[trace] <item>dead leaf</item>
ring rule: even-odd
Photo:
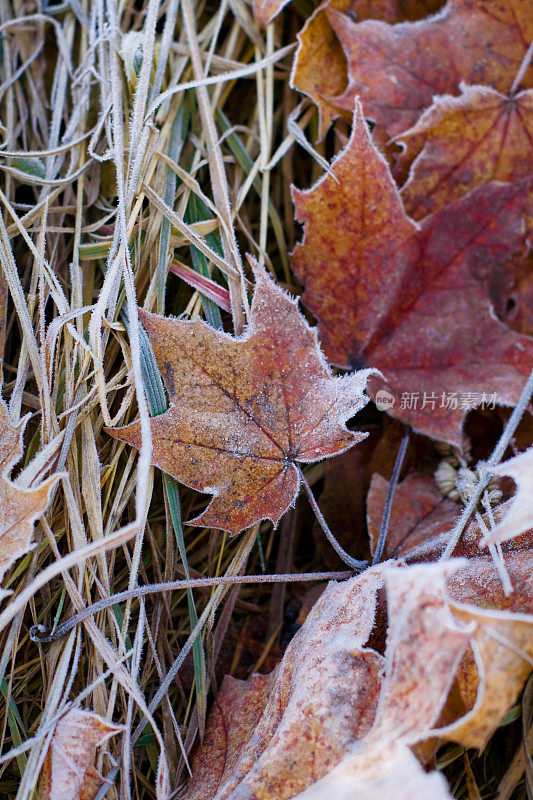
[[[39,791],[39,800],[93,800],[104,780],[93,766],[94,749],[122,730],[122,726],[112,725],[95,713],[77,709],[72,709],[57,723],[42,769]]]
[[[382,585],[380,567],[342,584],[330,583],[309,614],[303,626],[291,641],[281,662],[269,677],[254,676],[246,682],[225,679],[206,728],[205,743],[199,748],[193,762],[193,777],[185,796],[187,800],[220,800],[242,796],[284,799],[293,797],[339,762],[353,742],[367,733],[372,725],[380,688],[383,657],[363,647],[373,627],[377,589]]]
[[[397,139],[407,146],[399,161],[400,170],[404,161],[411,162],[416,156],[407,182],[400,192],[407,213],[415,219],[420,219],[462,196],[477,185],[493,180],[514,182],[533,172],[533,90],[525,91],[513,96],[503,95],[487,86],[463,86],[460,97],[445,96],[435,98],[432,106],[426,110],[415,126],[400,135]]]
[[[245,335],[238,339],[211,328],[199,319],[188,321],[165,318],[139,311],[147,331],[172,404],[167,412],[151,420],[153,450],[152,463],[190,487],[216,496],[207,509],[189,524],[220,528],[234,534],[264,518],[277,522],[297,496],[300,480],[297,462],[309,463],[345,451],[367,435],[348,431],[344,423],[367,403],[363,393],[369,370],[334,378],[319,348],[316,335],[299,312],[297,303],[276,286],[264,271],[258,271],[250,321]],[[108,431],[112,436],[141,448],[140,422]]]
[[[395,489],[383,559],[398,557],[427,561],[432,559],[432,555],[440,555],[459,512],[457,504],[441,495],[432,476],[414,473],[407,476]],[[367,496],[367,521],[372,553],[375,548],[379,534],[385,504],[389,489],[389,482],[379,474],[375,472]]]
[[[366,116],[387,128],[390,135],[397,135],[411,127],[423,111],[431,105],[434,96],[458,92],[460,82],[489,86],[505,94],[510,90],[533,36],[533,8],[530,0],[450,0],[441,12],[425,20],[392,25],[372,20],[356,23],[348,16],[332,10],[327,12],[329,20],[343,47],[348,63],[349,85],[343,96],[333,99],[336,103],[351,112],[356,95],[361,98]],[[532,86],[533,71],[530,66],[522,82],[526,89]]]
[[[265,27],[270,23],[291,0],[253,0],[253,9],[254,17],[258,25]]]
[[[484,540],[483,544],[504,542],[517,536],[533,527],[533,447],[526,451],[505,462],[492,470],[497,475],[512,477],[517,486],[517,491],[508,513]]]
[[[434,800],[452,800],[453,796],[448,790],[444,776],[436,771],[427,773],[406,745],[395,741],[374,744],[356,750],[345,757],[340,764],[319,781],[298,796],[297,800],[356,800],[421,800],[427,798]]]
[[[267,678],[255,676],[244,685],[225,680],[206,730],[206,743],[200,747],[193,762],[193,778],[186,794],[187,800],[199,800],[209,795],[213,800],[236,800],[241,796],[283,799],[299,796],[314,798],[321,787],[359,787],[359,782],[368,779],[366,798],[383,797],[378,788],[388,784],[393,776],[381,761],[389,747],[396,748],[412,785],[423,785],[423,775],[405,746],[422,739],[436,719],[446,698],[459,660],[471,637],[467,627],[453,620],[445,594],[446,573],[455,570],[459,562],[403,568],[388,562],[342,584],[330,583],[291,642],[279,667]],[[389,619],[386,658],[364,646],[374,624],[377,590],[387,584]],[[438,797],[447,797],[442,780],[434,778],[426,785],[440,787]],[[264,711],[258,720],[258,707],[263,703]],[[267,703],[263,693],[270,691]],[[241,747],[236,759],[235,746]]]
[[[505,713],[517,699],[533,667],[533,605],[531,593],[531,572],[533,565],[533,555],[531,551],[524,551],[506,557],[505,562],[514,587],[511,606],[523,606],[529,613],[478,607],[461,602],[465,594],[465,585],[475,587],[478,601],[484,605],[488,602],[485,591],[490,580],[495,583],[495,568],[488,558],[475,560],[467,569],[454,575],[449,584],[449,591],[452,598],[454,614],[466,623],[473,623],[475,627],[471,644],[473,650],[478,674],[475,678],[477,689],[477,698],[473,709],[462,718],[445,729],[439,730],[439,734],[464,746],[482,748],[493,733]],[[471,695],[472,674],[463,675],[464,692]]]
[[[10,471],[22,456],[23,442],[23,432],[27,420],[21,421],[16,427],[12,423],[5,405],[0,399],[0,584],[13,562],[33,548],[31,542],[34,523],[44,512],[50,500],[53,488],[60,477],[54,474],[35,488],[28,489],[19,487],[8,478]],[[0,599],[8,594],[0,588]]]
[[[305,238],[292,254],[292,267],[305,287],[303,301],[318,320],[322,345],[331,362],[341,367],[374,365],[386,378],[370,377],[368,390],[374,398],[381,389],[388,412],[421,433],[461,447],[461,429],[468,409],[491,397],[503,406],[516,404],[533,363],[533,339],[508,330],[492,313],[488,284],[508,260],[525,246],[524,210],[528,188],[493,182],[482,186],[433,215],[426,217],[419,227],[407,218],[386,162],[375,149],[357,103],[351,140],[332,165],[333,175],[326,175],[309,191],[294,191],[297,219],[305,224]]]
[[[317,106],[319,114],[319,139],[323,138],[330,125],[339,114],[339,107],[332,102],[333,98],[343,92],[347,85],[347,61],[337,36],[331,26],[326,11],[330,9],[344,12],[350,9],[353,0],[326,0],[313,13],[297,36],[299,43],[295,58],[291,79],[291,87],[307,95]]]

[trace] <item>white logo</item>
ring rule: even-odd
[[[385,411],[388,409],[393,407],[395,403],[395,397],[387,391],[382,389],[377,392],[375,402],[376,407],[380,410]]]

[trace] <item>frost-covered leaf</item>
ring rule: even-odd
[[[93,765],[94,749],[122,730],[121,726],[112,725],[95,713],[77,709],[68,712],[57,724],[42,769],[39,791],[39,800],[93,800],[104,781]]]
[[[248,328],[240,339],[214,330],[199,319],[188,321],[165,318],[139,311],[147,331],[172,404],[167,412],[151,420],[153,450],[152,463],[190,487],[216,496],[209,506],[192,524],[219,528],[234,533],[267,517],[276,523],[296,497],[300,481],[297,462],[310,463],[346,450],[367,435],[348,431],[344,423],[367,403],[363,392],[370,370],[333,378],[319,347],[315,331],[309,327],[297,308],[297,302],[284,293],[262,270],[257,269],[257,281]],[[140,422],[108,432],[140,449]]]
[[[533,36],[533,6],[530,0],[451,0],[438,14],[425,20],[392,25],[372,20],[356,23],[350,16],[333,11],[328,12],[331,25],[339,37],[348,61],[349,85],[343,96],[334,101],[351,111],[356,95],[361,98],[366,116],[386,127],[390,135],[397,135],[411,127],[423,111],[432,104],[434,96],[459,92],[460,82],[489,86],[504,93],[510,90]],[[533,73],[530,67],[524,78],[524,87],[531,87]]]
[[[8,476],[12,468],[22,456],[22,440],[25,420],[17,425],[12,424],[5,404],[0,400],[0,586],[7,571],[16,559],[28,552],[32,547],[32,535],[34,523],[44,512],[49,502],[52,490],[58,479],[54,474],[35,488],[21,488],[11,481]],[[7,593],[0,589],[0,599]]]
[[[295,796],[337,764],[355,741],[368,733],[373,721],[380,690],[383,659],[378,653],[364,647],[374,624],[376,593],[382,582],[380,567],[342,584],[330,584],[313,607],[303,626],[290,643],[280,664],[269,677],[252,676],[247,683],[225,678],[207,725],[205,738],[193,761],[193,777],[186,795],[187,800],[220,800],[242,796],[272,798],[284,800]]]
[[[525,531],[533,528],[533,447],[505,462],[492,470],[493,474],[512,477],[517,485],[517,491],[507,514],[491,532],[486,538],[485,543],[495,542],[493,543],[503,542],[518,536]]]
[[[491,307],[490,284],[504,268],[506,262],[525,249],[524,211],[527,201],[527,186],[491,182],[478,188],[416,225],[407,217],[386,162],[375,149],[357,103],[351,140],[332,166],[333,175],[326,175],[309,191],[294,191],[297,218],[306,225],[304,240],[293,252],[292,266],[305,288],[303,301],[318,319],[321,342],[331,362],[342,367],[371,365],[378,368],[386,380],[371,376],[368,389],[374,398],[380,389],[388,392],[387,412],[425,434],[461,447],[461,428],[468,409],[489,398],[503,405],[515,405],[533,364],[533,339],[510,331],[496,318]]]
[[[525,91],[512,96],[503,95],[487,86],[463,86],[460,97],[436,97],[432,106],[426,110],[415,126],[397,138],[407,146],[399,161],[400,171],[404,162],[410,163],[416,155],[407,183],[402,188],[401,195],[407,213],[416,220],[442,208],[465,194],[474,187],[492,180],[513,182],[533,173],[533,90]]]
[[[368,778],[367,793],[362,797],[379,798],[379,789],[391,782],[393,768],[400,758],[413,785],[424,785],[423,776],[405,747],[422,739],[437,719],[454,677],[454,671],[471,637],[467,628],[452,617],[445,594],[445,575],[456,568],[456,564],[399,568],[390,562],[343,583],[329,585],[290,644],[279,667],[268,677],[255,676],[245,683],[226,678],[208,723],[205,740],[193,762],[193,777],[186,796],[187,800],[199,800],[209,795],[213,800],[236,800],[242,796],[281,800],[298,796],[315,797],[320,787],[358,787]],[[385,585],[387,591],[389,622],[385,657],[364,646],[375,624],[377,591]],[[432,778],[426,785],[440,787],[438,797],[448,798],[441,779]],[[378,764],[392,745],[395,754],[390,764]]]

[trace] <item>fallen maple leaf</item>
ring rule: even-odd
[[[360,97],[367,117],[386,127],[390,135],[396,135],[412,126],[424,109],[430,106],[435,95],[450,94],[458,91],[460,82],[490,86],[503,93],[510,90],[533,36],[533,6],[529,0],[451,0],[440,13],[425,20],[392,25],[372,20],[355,23],[349,16],[333,11],[327,11],[329,19],[343,47],[348,63],[349,85],[342,97],[335,98],[334,102],[351,111],[355,95]],[[530,66],[523,80],[526,89],[532,85],[533,72]]]
[[[512,477],[517,485],[517,491],[508,513],[483,541],[483,544],[504,542],[518,536],[527,530],[533,528],[533,447],[526,451],[505,462],[492,470],[493,474]]]
[[[348,431],[344,423],[367,403],[363,393],[369,370],[341,377],[333,377],[320,350],[316,336],[297,309],[297,301],[290,298],[259,267],[248,329],[240,339],[212,329],[199,319],[188,321],[164,318],[141,311],[139,316],[146,328],[171,401],[169,411],[151,420],[153,450],[151,462],[189,487],[216,496],[206,510],[189,524],[220,528],[234,534],[266,517],[277,523],[297,495],[301,476],[296,462],[310,463],[346,450],[367,436]],[[140,422],[108,431],[112,436],[141,448]]]
[[[96,713],[75,709],[68,712],[57,724],[42,768],[39,791],[39,800],[93,800],[103,783],[103,778],[92,765],[95,748],[122,730],[122,726],[112,725]]]
[[[508,330],[494,315],[489,297],[489,282],[495,280],[505,263],[525,247],[524,209],[527,199],[527,186],[493,182],[478,188],[416,225],[406,215],[388,167],[372,143],[358,103],[349,144],[332,165],[333,175],[325,175],[310,191],[293,191],[298,221],[305,223],[305,236],[292,255],[292,267],[305,288],[303,301],[318,320],[321,341],[330,362],[343,367],[371,364],[382,372],[386,381],[372,376],[368,386],[372,396],[385,389],[388,412],[425,434],[461,447],[461,428],[468,409],[480,403],[483,396],[503,405],[516,404],[533,362],[533,339]],[[461,402],[464,394],[471,401]]]
[[[368,733],[372,724],[380,691],[383,657],[364,647],[374,624],[377,589],[382,585],[381,567],[343,584],[330,583],[309,614],[303,626],[290,643],[281,662],[269,677],[254,676],[246,682],[225,678],[206,728],[205,738],[193,761],[193,777],[186,795],[187,800],[222,800],[244,796],[284,799],[293,797],[327,772],[342,758],[354,741]]]
[[[307,95],[317,106],[319,114],[319,138],[322,138],[333,121],[339,114],[339,107],[333,103],[333,98],[343,92],[347,85],[347,61],[338,39],[332,28],[327,13],[328,9],[348,11],[353,0],[326,0],[313,13],[297,36],[299,43],[294,62],[291,78],[291,87]]]
[[[207,724],[205,740],[193,758],[193,776],[185,796],[186,800],[235,800],[244,796],[281,800],[296,797],[307,800],[331,795],[337,799],[353,797],[356,790],[369,800],[409,797],[393,780],[395,766],[405,778],[406,786],[417,787],[421,795],[433,788],[440,799],[449,797],[442,778],[424,774],[408,749],[433,736],[460,742],[466,746],[482,746],[518,694],[531,669],[533,615],[523,612],[532,606],[528,583],[532,562],[523,552],[512,554],[512,574],[517,586],[510,610],[478,607],[487,604],[487,586],[499,578],[487,559],[454,561],[403,567],[390,561],[340,584],[329,584],[290,644],[280,665],[268,676],[254,676],[246,682],[226,678]],[[444,727],[436,727],[460,665],[471,651],[477,699],[468,712]],[[387,587],[387,640],[384,658],[365,644],[375,622],[378,590]]]
[[[407,214],[416,219],[439,210],[477,185],[493,180],[513,182],[533,173],[533,90],[525,91],[513,96],[503,95],[486,86],[463,86],[461,97],[436,97],[432,106],[426,110],[415,126],[400,135],[397,140],[407,145],[398,162],[400,171],[404,163],[413,161],[408,181],[400,191]]]
[[[5,405],[0,399],[0,586],[6,572],[14,561],[32,549],[31,541],[34,523],[44,512],[50,500],[52,490],[60,477],[54,474],[35,488],[28,489],[19,487],[8,478],[11,469],[22,457],[22,439],[26,420],[22,420],[18,425],[13,425]],[[0,599],[8,594],[0,588]]]

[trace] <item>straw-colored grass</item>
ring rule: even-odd
[[[154,798],[158,764],[167,763],[173,790],[187,779],[187,754],[203,729],[208,701],[224,671],[245,677],[255,668],[269,669],[279,655],[286,586],[219,584],[189,593],[184,589],[128,600],[102,610],[50,645],[37,645],[28,637],[31,624],[56,626],[88,604],[142,584],[192,578],[326,569],[309,532],[313,521],[305,504],[288,515],[277,532],[266,522],[236,537],[183,525],[206,501],[150,468],[149,416],[166,403],[160,384],[146,385],[153,364],[137,320],[136,305],[161,313],[202,315],[213,325],[240,333],[246,323],[250,277],[244,256],[251,253],[297,294],[287,257],[299,236],[289,189],[292,181],[306,188],[323,172],[318,155],[332,156],[319,144],[314,154],[300,143],[316,141],[317,111],[287,86],[297,32],[309,12],[309,3],[296,1],[281,21],[260,31],[243,0],[117,3],[112,0],[76,0],[55,5],[0,3],[0,105],[3,149],[0,153],[0,222],[1,301],[7,304],[2,393],[14,422],[29,413],[24,460],[14,472],[21,485],[29,486],[56,471],[63,475],[49,511],[35,529],[36,547],[12,568],[3,586],[13,591],[0,616],[0,797],[34,798],[45,753],[57,718],[74,705],[88,708],[126,728],[97,767],[110,777],[107,798]],[[141,455],[105,434],[104,426],[125,424],[140,416],[145,436]],[[165,680],[195,628],[199,634],[177,675]],[[473,796],[461,772],[456,787],[458,797]],[[213,281],[212,291],[200,294],[195,274]],[[320,465],[305,472],[312,486],[323,477]],[[490,774],[484,796],[496,796]],[[465,756],[456,748],[449,763]],[[300,126],[289,134],[288,118]]]

